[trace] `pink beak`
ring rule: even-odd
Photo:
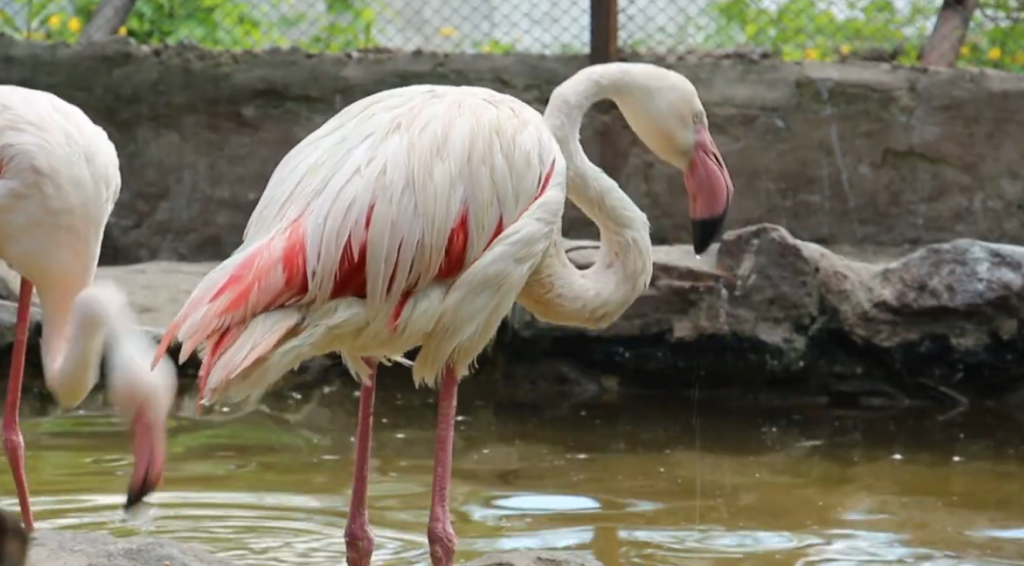
[[[136,411],[131,427],[133,439],[134,460],[125,509],[130,509],[139,503],[160,485],[163,476],[167,445],[166,424],[164,419],[155,420],[151,411],[144,405]]]
[[[706,125],[697,125],[693,156],[688,168],[684,172],[684,180],[689,196],[689,214],[691,218],[694,253],[699,255],[708,249],[721,230],[724,223],[733,192],[733,186],[731,178],[720,153],[711,136]]]

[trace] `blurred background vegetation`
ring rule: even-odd
[[[601,0],[552,0],[544,10],[561,9],[565,16],[560,21],[545,15],[549,30],[530,19],[530,5],[508,4],[508,21],[501,21],[501,6],[493,0],[461,0],[449,2],[451,13],[416,13],[415,0],[304,0],[119,0],[0,0],[0,32],[30,41],[85,42],[120,34],[146,46],[190,42],[209,49],[238,50],[295,47],[312,52],[335,52],[379,48],[442,50],[499,54],[511,52],[583,53],[588,51],[589,14]],[[913,65],[986,67],[1016,72],[1024,72],[1024,0],[835,0],[829,3],[812,0],[707,0],[690,3],[671,0],[625,0],[613,8],[626,16],[616,43],[621,51],[648,53],[759,48],[788,61],[866,59]],[[530,34],[543,33],[560,41],[530,41]],[[394,25],[404,17],[407,25]]]

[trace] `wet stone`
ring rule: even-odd
[[[146,537],[117,538],[105,533],[39,530],[31,537],[27,566],[139,566],[143,565],[166,566],[230,566],[231,562],[218,558],[194,545],[188,545],[176,541]]]
[[[465,563],[465,566],[601,566],[600,562],[595,559],[580,553],[566,552],[534,551],[514,551],[485,556]]]

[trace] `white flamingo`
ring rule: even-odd
[[[42,315],[42,360],[46,385],[64,409],[78,405],[97,382],[105,344],[108,364],[108,395],[113,405],[130,421],[134,439],[134,461],[126,506],[134,505],[161,482],[165,457],[167,417],[173,403],[177,382],[175,366],[166,357],[151,371],[150,362],[155,345],[137,327],[125,294],[111,282],[93,282],[105,226],[120,190],[118,153],[106,133],[77,107],[50,93],[0,84],[0,257],[21,275],[15,339],[2,428],[4,448],[11,467],[25,527],[34,528],[24,467],[24,444],[18,420],[33,285],[37,288]]]
[[[614,63],[585,68],[556,89],[544,116],[517,99],[485,88],[420,85],[381,92],[349,105],[292,149],[277,167],[245,230],[242,246],[201,281],[166,332],[158,356],[176,336],[182,343],[182,360],[198,348],[204,359],[199,375],[200,403],[257,395],[304,359],[337,351],[362,385],[352,494],[345,538],[350,566],[367,566],[374,547],[365,509],[376,367],[420,346],[412,372],[417,383],[440,387],[431,511],[428,532],[432,562],[436,566],[452,564],[457,539],[449,521],[448,500],[457,386],[517,300],[542,320],[589,328],[603,327],[614,321],[647,288],[653,269],[648,219],[610,178],[587,160],[578,138],[583,113],[598,99],[614,99],[634,131],[656,155],[685,172],[697,253],[704,252],[721,225],[733,191],[730,177],[708,130],[706,115],[693,85],[679,73],[648,64]],[[595,266],[581,272],[568,261],[559,235],[566,193],[601,228],[601,256]]]

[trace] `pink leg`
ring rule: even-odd
[[[19,424],[20,401],[27,346],[27,339],[29,324],[29,317],[33,287],[30,281],[22,276],[19,294],[14,343],[11,361],[4,417],[2,427],[4,449],[11,468],[20,506],[23,522],[26,530],[32,532],[34,525],[29,500],[29,494],[24,465],[24,443]]]
[[[374,538],[369,526],[367,510],[369,466],[369,458],[371,449],[377,360],[363,359],[374,370],[369,379],[369,384],[361,386],[361,390],[357,426],[355,464],[348,519],[345,531],[346,550],[348,566],[369,566],[374,548]]]
[[[431,507],[427,532],[433,566],[453,566],[457,537],[451,525],[449,510],[449,490],[453,452],[454,428],[456,414],[458,379],[450,366],[446,366],[442,376],[438,404],[437,426],[435,444],[434,470]]]

